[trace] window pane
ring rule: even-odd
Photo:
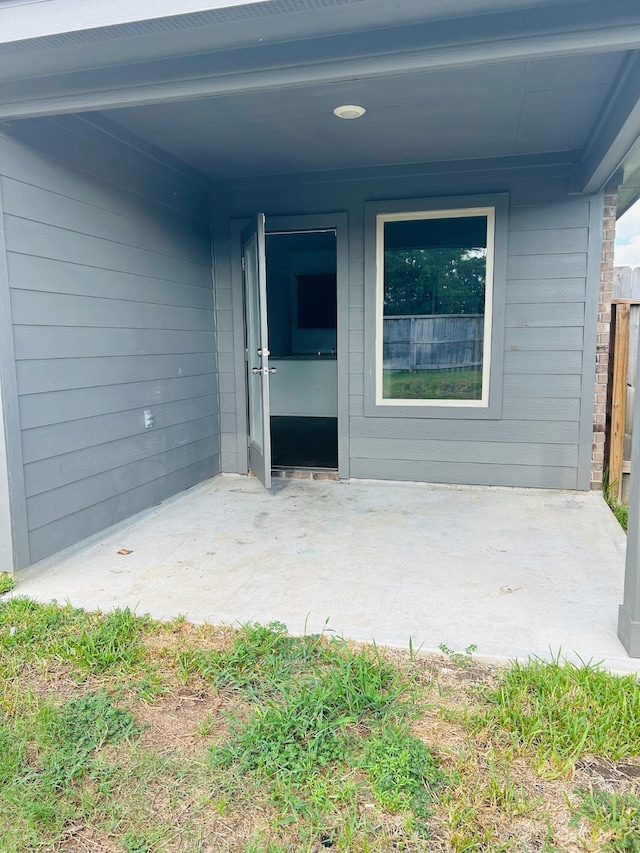
[[[383,398],[413,400],[478,400],[482,398],[485,298],[487,267],[487,216],[461,216],[437,218],[420,218],[384,222],[383,337]]]

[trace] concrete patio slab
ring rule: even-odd
[[[599,662],[618,672],[640,672],[640,661],[628,658],[616,635],[617,612],[623,593],[625,536],[599,494],[361,481],[342,483],[281,478],[269,494],[253,479],[224,474],[18,575],[16,591],[42,601],[54,599],[87,608],[130,607],[162,619],[184,614],[195,622],[228,623],[280,620],[294,633],[328,628],[354,639],[396,646],[437,650],[441,642],[458,651],[475,643],[478,656],[500,659],[557,654]],[[132,550],[127,557],[116,553],[123,548]]]

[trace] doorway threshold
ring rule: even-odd
[[[285,478],[311,480],[339,481],[338,470],[315,468],[295,467],[287,468],[276,468],[272,469],[272,478]]]

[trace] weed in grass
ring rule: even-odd
[[[461,668],[466,668],[472,665],[473,661],[473,654],[477,649],[477,645],[471,644],[465,648],[464,653],[455,651],[443,643],[442,642],[439,646],[440,651],[448,658],[449,662]]]
[[[4,572],[0,572],[0,596],[5,594],[10,591],[14,588],[14,576],[10,573]]]
[[[416,829],[421,834],[428,834],[427,819],[430,815],[434,795],[447,781],[433,754],[423,742],[408,733],[406,726],[387,725],[373,732],[365,742],[362,766],[366,771],[376,801],[381,807],[394,812],[412,810],[416,818]]]
[[[486,704],[481,710],[467,717],[467,723],[473,731],[484,728],[507,734],[514,745],[534,753],[537,770],[551,777],[567,774],[580,756],[589,754],[606,755],[614,762],[627,755],[640,754],[640,684],[634,675],[617,677],[591,664],[576,665],[558,657],[549,662],[534,657],[523,664],[516,662],[501,672],[497,688],[483,692]]]
[[[361,784],[352,779],[354,766],[366,774],[377,802],[383,810],[412,812],[415,831],[425,836],[433,791],[446,780],[431,752],[398,721],[409,714],[408,700],[414,688],[376,649],[356,651],[338,638],[286,638],[281,625],[256,631],[256,626],[245,627],[230,652],[217,656],[209,673],[219,682],[222,657],[231,662],[232,677],[226,672],[223,684],[234,684],[251,697],[271,694],[267,703],[258,706],[248,721],[236,721],[227,742],[211,747],[211,765],[218,770],[236,769],[270,781],[271,799],[280,814],[278,825],[299,824],[302,815],[314,833],[325,827],[330,814],[341,849],[349,849],[355,827],[364,825],[356,807]],[[371,732],[367,738],[355,735],[364,728]],[[305,661],[304,673],[300,672],[299,662]],[[196,661],[199,672],[208,672]]]
[[[617,794],[590,788],[575,791],[581,801],[574,810],[573,825],[577,825],[579,818],[585,818],[590,822],[592,829],[592,840],[601,844],[600,849],[617,853],[640,853],[640,799],[632,794]]]
[[[114,768],[101,767],[95,760],[94,752],[105,743],[117,743],[137,732],[132,716],[128,711],[115,707],[105,691],[84,694],[59,708],[47,702],[36,703],[32,713],[13,718],[5,714],[0,719],[0,782],[3,792],[0,808],[0,825],[4,826],[3,843],[7,852],[28,850],[48,838],[56,839],[66,823],[94,810],[96,799],[110,794],[109,777]],[[80,780],[90,780],[96,791],[93,795]]]

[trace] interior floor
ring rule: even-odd
[[[338,466],[337,418],[329,417],[271,416],[272,468],[319,468],[336,470]]]

